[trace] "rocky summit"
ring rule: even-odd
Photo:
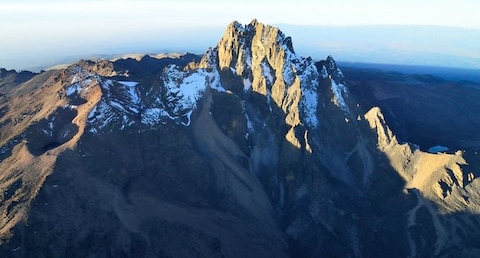
[[[426,97],[437,88],[407,79],[383,78],[381,82],[395,82],[398,87],[391,91],[382,83],[365,80],[358,71],[344,75],[332,57],[317,61],[295,54],[292,40],[276,28],[253,20],[249,25],[231,22],[217,45],[199,56],[193,54],[94,61],[82,60],[64,69],[34,73],[0,70],[0,250],[0,257],[478,257],[480,253],[480,162],[477,151],[480,147],[478,135],[464,134],[455,150],[442,146],[420,146],[417,126],[407,127],[402,118],[409,117],[421,124],[424,112],[411,96],[419,91]],[[471,96],[472,110],[477,111],[478,84],[463,89]],[[455,119],[455,109],[442,115]],[[436,119],[428,119],[434,127]]]

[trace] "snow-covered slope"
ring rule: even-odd
[[[101,101],[89,114],[89,123],[91,127],[90,131],[95,133],[103,129],[108,125],[114,125],[114,127],[109,127],[109,131],[117,129],[123,130],[127,127],[137,124],[142,124],[151,127],[158,126],[167,120],[172,120],[185,126],[190,124],[191,117],[190,117],[207,86],[215,88],[218,83],[218,74],[214,72],[208,72],[201,69],[194,71],[182,71],[180,67],[173,65],[166,67],[160,79],[163,86],[161,93],[155,95],[147,85],[143,85],[138,82],[106,79],[101,82],[103,95]],[[81,87],[77,82],[68,88],[74,88],[75,89]]]
[[[175,65],[171,65],[165,68],[160,76],[163,89],[159,92],[151,92],[151,86],[123,78],[119,80],[101,76],[77,67],[72,69],[71,84],[66,88],[67,96],[80,95],[82,91],[87,91],[92,80],[101,84],[102,92],[102,99],[92,110],[88,116],[89,132],[96,133],[106,130],[123,129],[133,125],[143,124],[147,126],[157,126],[169,119],[186,126],[190,125],[192,115],[198,102],[207,88],[222,91],[233,86],[223,87],[220,76],[226,73],[241,79],[243,94],[256,93],[266,96],[270,108],[280,108],[286,114],[285,121],[292,129],[289,137],[295,144],[299,144],[299,136],[294,133],[295,126],[303,125],[313,128],[318,127],[318,87],[321,79],[331,81],[332,101],[347,113],[348,107],[344,99],[348,91],[344,83],[343,76],[332,57],[328,57],[326,64],[319,71],[312,59],[297,56],[293,50],[291,39],[275,28],[254,21],[246,26],[233,22],[216,48],[208,50],[200,63],[184,69]]]

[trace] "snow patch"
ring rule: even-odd
[[[307,59],[302,59],[300,63],[298,63],[297,67],[297,71],[303,71],[303,73],[298,75],[300,81],[303,94],[302,95],[302,99],[301,106],[303,107],[304,119],[307,124],[311,126],[316,127],[320,124],[317,118],[318,94],[318,79],[319,75],[316,68],[312,62]]]
[[[249,70],[252,66],[252,59],[250,51],[246,50],[245,52],[246,54],[245,63],[248,69],[249,67]]]
[[[282,75],[286,85],[291,85],[294,83],[296,75],[297,67],[294,65],[299,63],[298,57],[294,54],[292,52],[288,51],[288,47],[284,44],[283,47],[285,50],[285,64],[283,68]]]
[[[193,110],[188,111],[186,114],[186,118],[187,116],[188,122],[186,123],[182,122],[183,125],[188,126],[190,125],[191,121],[191,116],[193,112]]]
[[[141,122],[144,124],[152,126],[158,124],[158,121],[162,120],[163,117],[169,117],[169,115],[164,109],[160,108],[148,108],[150,109],[145,109],[143,113],[141,115]]]
[[[126,91],[132,104],[139,104],[141,101],[141,99],[138,93],[137,86],[138,82],[130,81],[119,81],[117,82],[126,87]],[[138,112],[139,111],[135,112],[138,113]]]
[[[115,101],[111,100],[110,99],[109,103],[111,106],[116,108],[120,110],[121,111],[122,111],[126,112],[125,108],[119,103]]]
[[[252,85],[252,81],[250,79],[246,78],[243,79],[244,91],[246,91],[250,89]]]
[[[71,85],[66,88],[66,96],[72,96],[72,95],[77,93],[78,94],[81,90],[82,88],[80,84],[78,83]]]
[[[88,120],[89,118],[89,120],[94,118],[97,108],[97,106],[94,106],[90,112],[87,117]]]
[[[63,106],[64,109],[77,110],[78,106],[69,104]]]
[[[207,81],[211,82],[210,83],[210,88],[211,88],[220,92],[226,92],[225,88],[221,85],[220,80],[220,76],[217,70],[215,69],[212,73],[208,74],[207,75]]]
[[[343,94],[347,94],[347,89],[345,85],[340,83],[337,84],[332,78],[331,83],[331,89],[335,96],[335,104],[343,110],[344,112],[349,113],[349,109],[345,101]]]
[[[437,154],[435,153],[445,152],[449,150],[449,148],[445,146],[439,145],[435,145],[437,146],[434,146],[428,149],[428,152],[430,153]]]
[[[129,110],[134,113],[137,114],[140,112],[137,108],[133,107],[128,107]]]
[[[186,116],[188,120],[187,124],[182,122],[186,126],[190,124],[190,116],[198,101],[201,97],[207,86],[208,86],[218,89],[223,89],[219,83],[218,75],[216,71],[209,73],[202,69],[200,69],[194,72],[190,72],[180,71],[178,67],[172,65],[167,68],[166,76],[164,78],[164,83],[168,91],[165,104],[168,108],[169,115],[173,117],[181,117]]]
[[[283,78],[286,85],[291,85],[293,84],[295,80],[295,76],[294,71],[291,65],[288,64],[284,66],[283,71]]]
[[[117,82],[125,86],[130,87],[135,87],[138,83],[139,82],[131,81],[119,81]]]
[[[265,78],[266,78],[268,83],[273,84],[274,80],[271,69],[268,63],[267,63],[265,59],[262,63],[261,61],[262,73]]]
[[[106,90],[110,90],[110,87],[113,86],[113,81],[111,80],[108,80],[104,81],[102,84],[101,82],[101,87]]]
[[[49,130],[43,129],[42,128],[42,132],[46,135],[51,136],[53,136],[53,132]]]
[[[194,73],[193,74],[189,76],[184,79],[182,84],[179,86],[179,90],[183,96],[183,100],[190,102],[189,104],[191,104],[196,103],[196,102],[199,98],[201,93],[205,88],[205,74]]]
[[[322,66],[322,68],[320,72],[320,75],[321,73],[323,79],[326,79],[328,76],[328,72],[326,67],[324,66]]]
[[[226,92],[225,88],[224,88],[219,84],[213,84],[212,83],[211,88],[219,92]]]
[[[88,115],[88,120],[89,124],[93,125],[101,129],[108,125],[108,124],[114,120],[115,116],[113,112],[112,113],[112,109],[105,101],[101,101],[96,107],[92,109]],[[95,131],[96,133],[96,128]]]
[[[303,94],[304,103],[304,107],[305,119],[308,124],[314,127],[318,126],[319,122],[317,118],[317,114],[318,96],[316,92],[309,89],[304,89]]]
[[[75,74],[72,79],[71,82],[71,84],[74,84],[78,82],[79,81],[79,77],[78,74]]]

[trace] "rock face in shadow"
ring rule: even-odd
[[[407,75],[379,70],[359,69],[345,67],[341,69],[347,74],[351,91],[359,100],[364,107],[377,106],[381,108],[391,127],[402,140],[412,142],[419,145],[422,150],[426,151],[430,148],[438,145],[447,146],[452,153],[459,149],[478,150],[480,134],[476,129],[480,124],[480,105],[478,101],[480,94],[478,83],[463,81],[450,81],[434,77],[430,75]]]
[[[7,100],[1,103],[2,147],[0,185],[3,192],[0,202],[0,211],[4,219],[0,222],[1,257],[351,257],[477,256],[479,252],[476,235],[479,230],[479,159],[471,149],[449,153],[427,153],[413,143],[404,142],[391,125],[394,114],[386,115],[359,93],[359,85],[350,86],[348,75],[343,75],[332,56],[318,62],[295,55],[292,40],[277,29],[254,20],[249,24],[230,23],[216,47],[207,50],[201,58],[189,54],[176,58],[153,58],[88,61],[81,61],[64,70],[42,73],[6,92]]]
[[[56,148],[72,139],[78,132],[78,126],[72,123],[72,121],[77,115],[77,109],[65,108],[58,108],[55,112],[45,119],[40,120],[39,122],[32,125],[25,131],[25,136],[28,140],[27,146],[30,152],[35,156],[39,156],[52,149]]]
[[[29,80],[35,76],[36,74],[32,72],[26,71],[16,72],[18,71],[12,70],[7,70],[3,68],[0,68],[0,88],[3,88],[0,92],[5,90],[5,88],[12,88],[20,84]]]

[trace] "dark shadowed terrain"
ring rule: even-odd
[[[422,149],[426,150],[435,145],[449,146],[452,150],[465,149],[476,149],[480,144],[480,133],[477,129],[480,125],[480,84],[469,80],[473,76],[466,76],[466,80],[448,80],[441,77],[438,70],[431,68],[432,72],[435,76],[428,74],[404,74],[396,72],[375,69],[345,67],[341,69],[346,75],[352,93],[358,96],[366,107],[379,106],[383,111],[390,126],[396,133],[402,141],[419,144]],[[466,70],[448,69],[441,69],[447,77],[460,78]],[[424,72],[429,70],[420,70]]]

